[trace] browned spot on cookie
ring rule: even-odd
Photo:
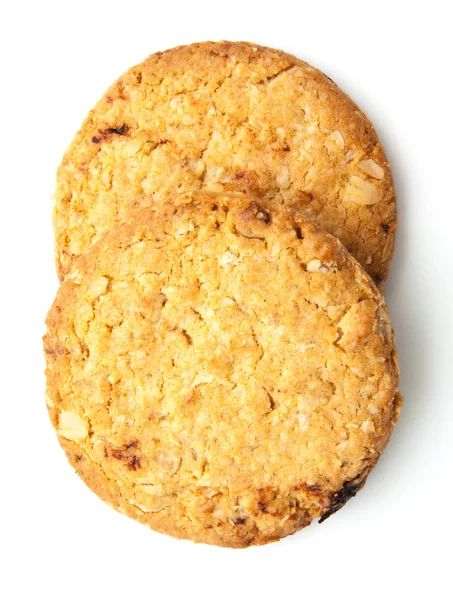
[[[271,487],[267,487],[256,490],[257,498],[256,507],[253,511],[253,515],[257,516],[261,513],[267,513],[272,515],[276,515],[282,513],[283,506],[284,502],[281,498],[277,489]]]
[[[190,346],[192,346],[193,342],[192,340],[192,336],[189,335],[185,329],[181,329],[181,332],[184,337],[187,341],[187,345]]]
[[[235,44],[231,42],[219,42],[221,43],[217,44],[218,51],[214,50],[210,50],[210,54],[214,56],[219,56],[223,58],[224,58],[228,57],[231,53],[232,50],[234,50]]]
[[[83,342],[80,342],[80,349],[82,354],[85,358],[89,358],[90,354],[90,350],[88,346]]]
[[[140,459],[136,456],[134,455],[130,460],[128,463],[128,468],[135,471],[136,470],[141,467],[140,463]]]
[[[239,517],[238,517],[234,520],[234,524],[237,525],[241,525],[245,524],[246,520],[246,518],[241,516]]]
[[[50,356],[54,356],[69,355],[70,353],[68,349],[63,346],[59,344],[48,347],[46,345],[44,349],[46,354]]]
[[[298,191],[300,192],[295,193],[295,199],[297,200],[298,204],[307,205],[305,204],[310,204],[314,199],[314,197],[312,193],[303,191]]]
[[[252,202],[247,209],[242,212],[241,215],[243,219],[248,220],[253,219],[257,219],[265,223],[265,224],[269,224],[271,220],[270,214],[263,209],[258,203]]]
[[[268,512],[267,507],[265,503],[260,501],[258,504],[259,508],[262,513],[266,513]]]
[[[99,130],[99,133],[91,138],[93,143],[98,144],[105,140],[110,139],[113,135],[126,136],[128,132],[128,127],[124,122],[121,126],[117,127],[109,127],[103,130]]]
[[[74,454],[74,459],[76,462],[80,462],[82,459],[83,458],[82,455],[78,454],[76,454],[75,456]]]
[[[297,239],[302,240],[303,238],[303,236],[301,228],[298,226],[296,226],[295,229]]]
[[[305,488],[310,492],[317,493],[321,491],[321,489],[319,485],[318,484],[308,485],[310,484],[305,484]]]
[[[126,135],[128,129],[126,125],[126,124],[123,123],[120,127],[117,128],[113,127],[108,128],[104,130],[104,134],[109,134]]]
[[[127,99],[127,96],[125,94],[125,87],[123,82],[121,81],[119,81],[116,87],[118,95],[118,98],[123,100]]]
[[[131,470],[135,471],[141,467],[141,463],[136,451],[139,446],[138,440],[135,440],[118,448],[108,448],[106,445],[104,448],[104,454],[106,457],[110,456],[125,463],[126,466]]]
[[[236,191],[241,191],[245,193],[252,193],[258,195],[262,191],[258,176],[256,173],[249,171],[241,171],[233,173],[234,180],[231,185],[225,187],[231,188]]]
[[[328,511],[319,519],[318,523],[321,523],[343,507],[351,498],[355,496],[365,483],[366,477],[355,484],[356,480],[345,482],[342,489],[330,495],[330,506]]]
[[[317,484],[311,484],[301,483],[293,487],[294,491],[299,491],[304,490],[310,493],[316,494],[320,492],[321,491],[321,487]]]
[[[397,225],[397,220],[398,219],[394,218],[386,222],[381,224],[381,227],[384,232],[388,234],[388,233],[392,234],[396,231]]]

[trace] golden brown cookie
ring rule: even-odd
[[[384,449],[399,413],[398,370],[392,330],[383,298],[367,274],[337,240],[310,224],[303,216],[276,203],[238,194],[188,193],[168,201],[160,212],[150,206],[110,232],[77,261],[62,285],[48,315],[46,340],[48,408],[67,458],[88,486],[113,507],[161,532],[199,542],[238,547],[275,541],[335,512],[360,488]]]
[[[350,99],[330,80],[319,71],[294,57],[279,51],[247,43],[209,42],[177,48],[151,56],[120,78],[91,111],[67,152],[58,171],[54,220],[58,272],[62,279],[75,259],[112,227],[128,217],[132,209],[165,203],[174,191],[204,190],[245,192],[281,204],[296,204],[312,222],[338,237],[377,282],[386,279],[394,245],[396,222],[395,196],[389,164],[371,123]]]

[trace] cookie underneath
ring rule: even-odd
[[[392,331],[383,298],[365,272],[337,240],[308,223],[300,214],[272,203],[237,194],[194,193],[173,198],[161,212],[149,207],[111,231],[79,259],[62,285],[48,315],[45,342],[48,407],[61,444],[78,474],[97,495],[123,513],[169,535],[222,546],[241,547],[278,540],[337,510],[360,488],[384,449],[399,413],[398,370]]]
[[[371,123],[346,94],[318,70],[289,54],[247,43],[207,42],[177,48],[151,56],[122,76],[107,92],[90,113],[65,155],[58,171],[55,201],[54,222],[58,272],[63,279],[75,259],[112,227],[128,218],[132,210],[145,206],[166,204],[175,191],[203,190],[245,192],[279,204],[296,205],[312,222],[338,237],[378,283],[386,278],[393,251],[396,227],[396,201],[389,164]]]

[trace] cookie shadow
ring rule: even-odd
[[[395,251],[390,270],[389,279],[385,282],[383,291],[388,307],[395,335],[395,340],[401,373],[400,390],[404,398],[401,414],[390,441],[376,468],[371,474],[365,487],[358,497],[363,494],[369,498],[384,504],[391,503],[394,494],[403,494],[406,487],[405,473],[413,471],[423,434],[419,426],[422,413],[429,411],[429,403],[425,401],[429,396],[429,332],[426,315],[427,307],[424,302],[424,266],[417,264],[417,230],[411,225],[414,221],[411,217],[411,198],[414,182],[413,165],[406,161],[403,145],[397,138],[397,134],[385,129],[378,132],[392,169],[397,197],[398,225]]]

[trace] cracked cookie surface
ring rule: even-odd
[[[64,281],[48,314],[45,341],[48,408],[61,444],[73,466],[90,488],[116,509],[164,533],[197,541],[235,547],[262,544],[282,538],[339,509],[361,487],[386,445],[399,412],[398,369],[392,330],[383,298],[367,274],[337,240],[310,224],[298,211],[240,194],[195,193],[173,197],[162,209],[146,208],[115,228],[80,258]]]
[[[241,42],[208,42],[178,48],[152,55],[120,78],[91,111],[67,152],[58,171],[54,215],[57,266],[60,277],[64,277],[74,260],[113,226],[127,218],[133,209],[165,203],[174,191],[199,190],[245,192],[277,203],[294,204],[314,223],[338,237],[377,282],[385,280],[393,251],[396,226],[396,207],[390,167],[371,123],[350,99],[328,78],[308,64],[280,51]]]

